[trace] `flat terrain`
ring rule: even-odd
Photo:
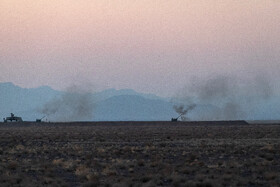
[[[241,122],[176,122],[133,122],[69,123],[11,123],[5,124],[0,122],[0,186],[41,186],[45,185],[54,186],[278,186],[280,182],[280,124],[248,124]]]

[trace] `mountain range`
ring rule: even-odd
[[[100,92],[90,93],[89,97],[90,99],[85,102],[90,102],[92,108],[89,109],[92,114],[81,118],[77,116],[76,120],[114,121],[140,120],[170,120],[170,118],[178,114],[173,109],[173,105],[166,98],[162,98],[152,94],[145,94],[136,92],[130,89],[123,89],[119,90],[113,89],[108,89]],[[42,111],[49,105],[54,105],[59,104],[56,114],[51,114],[46,118],[49,120],[67,120],[68,114],[66,113],[71,113],[75,108],[69,110],[69,105],[77,106],[76,103],[74,105],[68,102],[73,102],[73,99],[64,99],[69,93],[55,90],[50,87],[46,86],[35,88],[22,88],[13,84],[13,83],[7,83],[0,83],[0,115],[4,117],[8,116],[12,112],[18,116],[21,116],[24,120],[33,121],[46,115],[48,115]],[[73,93],[75,98],[83,97],[84,93]],[[70,115],[69,120],[75,120]],[[79,99],[74,102],[85,101]],[[83,105],[89,105],[89,103],[83,103]]]
[[[23,120],[30,121],[46,116],[43,120],[54,121],[164,121],[169,120],[173,117],[177,117],[178,115],[173,108],[175,104],[168,98],[164,98],[151,94],[139,93],[131,89],[123,89],[119,90],[113,89],[109,89],[93,93],[85,93],[75,92],[71,93],[55,90],[48,86],[43,86],[36,88],[22,88],[11,83],[0,83],[0,116],[3,118],[8,116],[12,113],[23,118]],[[280,96],[275,96],[264,102],[260,102],[251,107],[242,107],[247,115],[240,116],[244,119],[253,120],[276,120],[280,119]],[[226,112],[225,109],[212,104],[198,104],[193,110],[189,112],[187,117],[191,120],[223,120],[225,116],[219,115]]]

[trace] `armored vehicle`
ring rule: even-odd
[[[173,122],[177,122],[178,120],[183,114],[181,114],[176,118],[172,118],[171,121]]]
[[[41,120],[46,117],[46,116],[43,117],[39,119],[35,119],[37,120],[35,121],[39,123],[43,121]]]
[[[3,118],[4,122],[14,122],[12,121],[17,122],[22,122],[23,121],[21,117],[19,117],[15,116],[12,112],[10,117]]]

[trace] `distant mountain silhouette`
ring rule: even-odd
[[[131,89],[122,89],[118,90],[111,88],[113,89],[107,89],[100,92],[94,93],[93,92],[93,97],[98,101],[105,100],[111,97],[115,96],[128,95],[132,95],[139,96],[143,97],[147,99],[155,99],[168,100],[163,98],[162,98],[153,94],[147,94],[139,93]]]
[[[129,89],[115,90],[117,89],[109,89],[99,92],[90,94],[90,96],[94,102],[93,107],[93,113],[91,119],[84,119],[84,120],[107,121],[155,121],[168,120],[179,115],[173,110],[173,104],[166,98],[162,98],[152,94],[147,94],[139,93],[133,90]],[[41,118],[45,115],[42,111],[42,108],[46,106],[46,104],[54,103],[60,99],[67,92],[58,91],[46,86],[35,88],[22,88],[11,83],[0,83],[0,117],[4,117],[9,116],[12,111],[15,115],[20,116],[25,120],[29,121],[33,121],[37,118]],[[259,102],[253,109],[249,107],[244,111],[248,112],[245,119],[256,120],[275,120],[280,119],[280,97],[275,96],[264,102]],[[207,104],[209,105],[199,105],[187,115],[192,120],[211,120],[213,116],[223,112],[223,109],[213,105]],[[49,115],[46,119],[53,120],[55,115]],[[61,107],[69,105],[65,102]]]
[[[91,96],[95,102],[94,107],[93,118],[87,120],[96,120],[100,121],[113,120],[119,121],[132,120],[169,120],[172,116],[177,115],[172,108],[172,104],[165,99],[152,94],[142,94],[130,89],[124,89],[120,90],[112,89],[108,89],[103,91],[91,94]],[[23,117],[23,120],[29,120],[34,121],[35,119],[45,116],[40,111],[46,103],[61,97],[66,92],[57,91],[48,86],[44,86],[36,88],[22,88],[11,83],[0,83],[0,114],[2,118],[7,116],[12,112],[19,116]],[[52,120],[52,116],[48,116],[48,119]]]
[[[47,86],[42,86],[42,87],[26,89],[27,88],[22,88],[11,83],[0,83],[0,115],[4,117],[8,115],[12,112],[23,117],[24,120],[34,120],[36,116],[37,118],[43,115],[36,112],[37,108],[43,105],[55,97],[60,95],[61,93],[58,91],[56,91],[51,88]]]
[[[138,95],[120,95],[111,97],[105,100],[101,101],[96,104],[97,109],[95,113],[97,120],[105,121],[106,120],[116,121],[123,120],[131,120],[140,121],[144,120],[145,121],[150,120],[154,121],[161,120],[170,120],[174,115],[178,115],[174,111],[172,107],[172,103],[163,100],[157,99],[148,99],[143,97]]]

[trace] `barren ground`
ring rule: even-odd
[[[0,186],[39,186],[43,185],[56,186],[276,186],[280,184],[280,125],[275,124],[257,125],[246,125],[241,122],[205,123],[140,122],[66,123],[25,123],[17,124],[0,124]]]

